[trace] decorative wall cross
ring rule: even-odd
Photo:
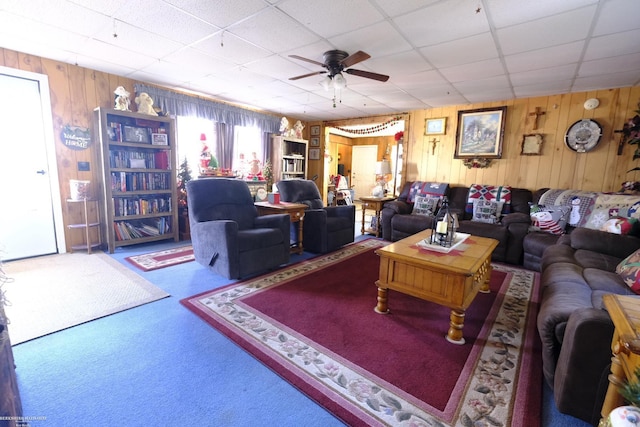
[[[435,152],[436,145],[439,141],[434,138],[430,141],[429,141],[432,145],[432,155],[436,153]]]
[[[546,113],[541,111],[540,107],[536,107],[534,112],[529,113],[529,116],[534,116],[533,124],[533,128],[532,129],[534,130],[538,128],[538,118],[541,116],[545,115]]]

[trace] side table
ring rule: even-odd
[[[89,255],[92,249],[101,246],[100,232],[99,228],[100,226],[99,215],[98,200],[94,199],[85,199],[87,198],[78,200],[72,199],[67,199],[67,203],[70,205],[77,203],[82,203],[83,209],[83,222],[79,223],[70,224],[67,226],[70,230],[79,229],[84,230],[85,234],[84,238],[86,243],[71,246],[71,250],[86,250]],[[96,221],[90,221],[89,216],[89,203],[95,203],[95,211]],[[92,242],[91,237],[91,228],[97,228],[97,241]]]
[[[385,202],[395,200],[395,197],[382,197],[364,196],[360,198],[362,205],[362,224],[361,233],[363,234],[366,232],[375,234],[376,237],[379,237],[381,231],[380,220],[380,214]],[[376,220],[375,227],[365,227],[365,213],[367,209],[375,211],[375,216]]]
[[[291,223],[298,223],[298,241],[293,244],[292,243],[291,252],[301,254],[303,251],[303,226],[305,211],[308,205],[298,203],[282,202],[278,203],[278,204],[266,202],[254,202],[260,216],[276,214],[289,214]]]
[[[627,380],[635,382],[635,371],[640,365],[640,297],[607,294],[603,296],[603,302],[615,326],[614,334],[611,347],[613,354],[608,388],[601,412],[602,419],[606,419],[612,410],[623,404],[623,399],[618,390]]]

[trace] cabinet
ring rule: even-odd
[[[273,181],[276,182],[280,180],[293,179],[305,179],[307,175],[308,161],[308,141],[291,137],[277,136],[273,136],[273,146],[272,155]]]
[[[79,230],[84,231],[84,243],[70,246],[72,250],[87,250],[87,254],[91,254],[91,249],[101,246],[100,232],[99,228],[100,226],[98,200],[92,199],[86,199],[78,200],[67,199],[67,205],[72,209],[77,209],[76,206],[81,206],[83,222],[74,223],[67,226],[70,230]],[[92,240],[92,237],[97,233],[97,238]],[[92,232],[93,228],[97,232]]]
[[[99,141],[99,162],[103,178],[100,191],[104,222],[104,236],[109,252],[113,253],[116,247],[168,239],[179,241],[179,231],[177,210],[176,151],[175,122],[171,117],[147,115],[110,109],[98,108],[94,110],[94,133]]]

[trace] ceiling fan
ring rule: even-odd
[[[354,65],[370,58],[370,55],[362,51],[358,51],[350,55],[346,52],[341,50],[330,50],[323,54],[324,63],[309,59],[296,55],[288,55],[292,58],[318,65],[326,69],[326,71],[319,71],[289,78],[289,80],[295,80],[321,74],[328,73],[328,80],[332,80],[337,84],[343,87],[347,85],[341,72],[353,75],[385,82],[389,79],[389,76],[371,72],[348,68]]]

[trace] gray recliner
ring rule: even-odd
[[[280,194],[280,200],[286,202],[292,202],[305,204],[309,207],[305,210],[303,229],[303,242],[304,250],[314,253],[325,253],[333,251],[355,240],[355,205],[330,206],[325,207],[316,184],[310,180],[282,180],[277,183],[277,187]]]
[[[285,214],[259,216],[247,184],[241,180],[218,178],[206,178],[189,181],[186,185],[187,189],[188,211],[192,244],[196,261],[216,273],[230,279],[236,279],[263,272],[289,262],[290,256],[290,243],[289,239],[290,217]]]

